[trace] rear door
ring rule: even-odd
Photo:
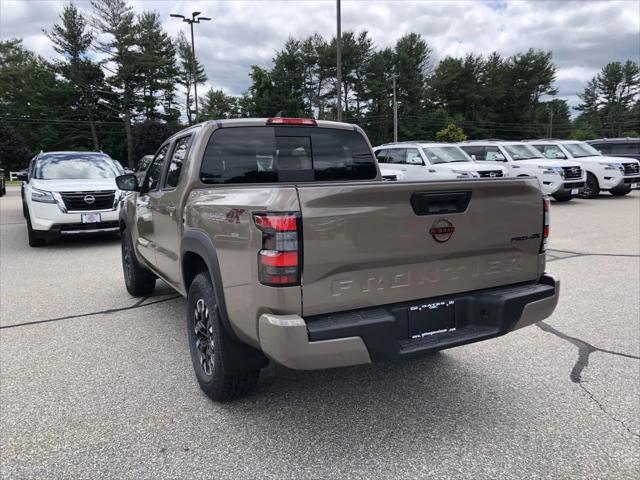
[[[504,179],[499,181],[486,180],[421,183],[371,182],[366,183],[318,184],[298,187],[302,215],[304,259],[302,279],[304,315],[311,315],[445,295],[535,280],[539,277],[539,257],[543,219],[543,203],[536,179]]]

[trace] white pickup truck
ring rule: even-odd
[[[400,142],[382,145],[374,148],[374,152],[378,161],[380,169],[383,175],[394,175],[399,180],[415,181],[481,178],[499,178],[508,176],[507,169],[499,165],[484,165],[473,161],[464,151],[454,144],[427,142]]]
[[[509,176],[517,177],[524,176],[534,176],[539,180],[544,194],[552,196],[556,201],[568,201],[578,194],[585,184],[585,173],[578,162],[565,159],[561,160],[554,160],[546,158],[542,153],[532,146],[522,142],[508,141],[468,141],[457,144],[476,161],[486,163],[505,166],[509,171]]]
[[[631,190],[640,188],[640,162],[632,158],[608,157],[603,155],[590,145],[584,142],[567,140],[535,140],[529,142],[544,154],[549,159],[569,159],[579,162],[587,173],[585,187],[579,195],[583,198],[596,198],[601,191],[608,191],[615,196],[627,195]]]

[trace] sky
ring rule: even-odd
[[[552,51],[554,61],[558,67],[556,84],[558,95],[574,107],[579,102],[577,95],[591,78],[607,63],[613,61],[640,60],[640,0],[582,1],[531,0],[527,1],[479,0],[462,1],[342,0],[342,29],[355,31],[368,30],[377,47],[393,46],[399,37],[410,32],[420,33],[433,50],[433,65],[446,55],[461,56],[470,53],[487,55],[495,50],[506,56],[531,48]],[[151,10],[159,12],[166,30],[174,37],[182,29],[188,34],[188,25],[170,17],[170,13],[188,14],[200,10],[203,16],[213,17],[213,21],[195,25],[196,54],[205,67],[209,79],[206,87],[222,88],[228,94],[242,94],[251,83],[248,75],[251,65],[269,66],[276,50],[280,49],[288,37],[303,38],[316,32],[328,39],[336,33],[336,0],[209,0],[189,1],[167,0],[132,0],[135,11]],[[47,58],[55,58],[56,54],[42,31],[56,23],[66,1],[52,0],[0,0],[0,38],[22,37],[26,47]],[[88,0],[74,0],[80,11],[89,12],[91,8]]]

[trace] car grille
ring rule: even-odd
[[[585,183],[586,182],[568,182],[563,184],[565,189],[582,188],[584,187]]]
[[[108,191],[95,191],[73,192],[59,192],[62,198],[68,211],[93,211],[98,210],[113,209],[115,193],[112,189]]]
[[[478,172],[480,177],[485,178],[490,178],[503,177],[503,172],[500,170],[488,170],[486,171],[480,171]]]
[[[636,163],[623,163],[624,171],[624,175],[632,175],[640,173],[640,164]]]
[[[581,167],[562,167],[564,172],[564,180],[578,179],[582,178],[582,171]]]
[[[60,232],[77,231],[81,231],[85,230],[89,231],[93,230],[110,229],[118,228],[120,222],[116,221],[106,221],[108,222],[87,223],[83,223],[63,224],[59,225]]]

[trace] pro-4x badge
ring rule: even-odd
[[[435,222],[430,229],[429,232],[435,241],[439,243],[443,243],[448,241],[452,236],[455,230],[455,228],[451,222],[444,218],[441,218]]]

